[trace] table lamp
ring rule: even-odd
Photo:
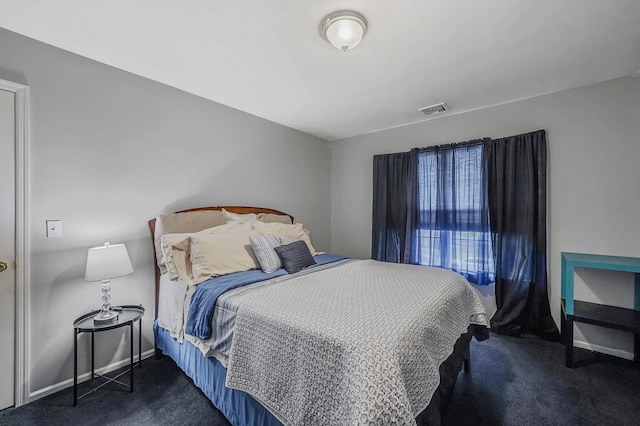
[[[111,245],[107,242],[103,246],[91,248],[88,251],[85,277],[85,281],[102,281],[102,305],[101,310],[94,318],[94,324],[108,323],[116,320],[118,316],[118,312],[111,309],[110,298],[110,279],[126,275],[133,272],[133,268],[128,253],[124,244],[119,244]]]

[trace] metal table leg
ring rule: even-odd
[[[130,368],[129,366],[130,374],[130,393],[134,392],[133,391],[133,375],[134,359],[133,361],[134,356],[133,355],[134,351],[133,346],[134,348],[134,334],[133,325],[134,321],[131,321],[130,326]]]
[[[74,402],[73,406],[76,407],[77,405],[77,387],[78,383],[77,376],[77,344],[78,328],[74,329],[74,387],[73,394]]]
[[[141,325],[142,318],[140,318],[138,322],[139,326],[139,344],[138,349],[139,347],[139,352],[138,367],[141,368],[141,339],[142,323]]]
[[[94,331],[92,331],[91,334],[91,379],[95,379],[95,361],[94,350],[95,346],[94,341]]]

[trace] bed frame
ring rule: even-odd
[[[426,409],[418,415],[416,419],[417,425],[423,425],[440,424],[444,418],[455,384],[458,373],[462,367],[466,373],[470,370],[470,341],[473,334],[480,341],[489,336],[487,332],[471,324],[467,333],[463,334],[456,342],[453,352],[439,368],[441,382],[434,394],[431,401]],[[243,214],[254,213],[264,213],[290,216],[293,224],[293,216],[283,212],[269,208],[242,206],[209,206],[182,210],[174,213],[191,212],[205,210],[226,210],[233,213]],[[154,319],[157,319],[160,287],[160,270],[157,264],[155,245],[155,226],[156,218],[148,222],[151,233],[154,257],[155,277],[155,300]],[[155,343],[156,359],[164,355]]]

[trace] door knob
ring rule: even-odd
[[[3,261],[0,261],[0,272],[1,272],[7,269],[7,263]]]

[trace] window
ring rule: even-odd
[[[418,225],[415,229],[412,263],[447,268],[460,273],[471,282],[484,285],[495,281],[493,253],[492,249],[486,186],[486,176],[484,164],[482,144],[472,144],[432,148],[418,151],[418,196],[419,216]]]
[[[381,261],[439,266],[457,271],[474,283],[482,285],[495,282],[496,303],[497,311],[491,319],[492,330],[502,334],[519,335],[530,332],[551,340],[559,339],[558,331],[550,312],[547,287],[546,196],[547,143],[545,130],[496,139],[485,138],[451,145],[414,149],[409,152],[373,155],[373,193],[371,258]]]

